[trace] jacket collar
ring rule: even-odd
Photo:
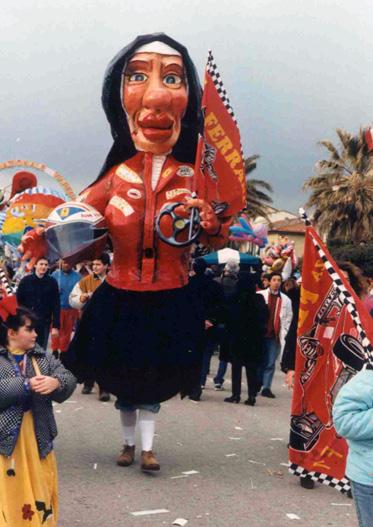
[[[44,356],[46,355],[46,351],[38,344],[35,344],[35,347],[27,352],[31,355],[40,356]],[[0,349],[0,355],[6,355],[8,354],[8,350],[5,347],[1,346]]]

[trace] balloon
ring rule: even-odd
[[[255,225],[254,227],[251,225],[249,220],[246,215],[242,214],[238,219],[239,223],[234,225],[230,227],[231,236],[228,238],[231,240],[242,243],[243,242],[247,242],[252,243],[256,245],[260,248],[263,248],[268,242],[267,237],[268,231],[266,226],[262,224]]]

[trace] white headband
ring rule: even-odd
[[[173,48],[170,46],[160,41],[154,41],[152,42],[139,47],[135,50],[135,54],[143,52],[150,53],[155,53],[163,55],[168,55],[181,56],[181,54]]]

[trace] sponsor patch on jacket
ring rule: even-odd
[[[168,167],[161,175],[162,179],[166,179],[172,172],[172,168],[170,167]]]
[[[138,189],[132,188],[127,191],[127,195],[129,198],[136,199],[141,199],[142,197],[142,192]]]
[[[194,169],[192,167],[185,165],[183,165],[179,167],[176,173],[178,176],[183,177],[193,177],[194,173]]]
[[[177,196],[185,193],[190,195],[191,194],[191,190],[190,189],[182,188],[175,188],[177,189],[173,189],[166,192],[166,198],[167,200],[171,200]]]
[[[109,200],[109,205],[113,206],[122,212],[126,217],[132,215],[130,214],[134,213],[134,209],[132,207],[127,201],[122,198],[118,196],[114,196]]]
[[[121,164],[116,170],[115,174],[119,177],[125,181],[132,183],[142,183],[142,180],[140,176],[130,169],[124,164]]]

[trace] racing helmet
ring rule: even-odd
[[[107,231],[105,219],[97,210],[88,204],[77,202],[66,202],[56,207],[47,218],[45,236],[51,253],[56,256],[72,263],[77,263],[82,260],[92,258],[101,253],[105,246],[107,241]]]

